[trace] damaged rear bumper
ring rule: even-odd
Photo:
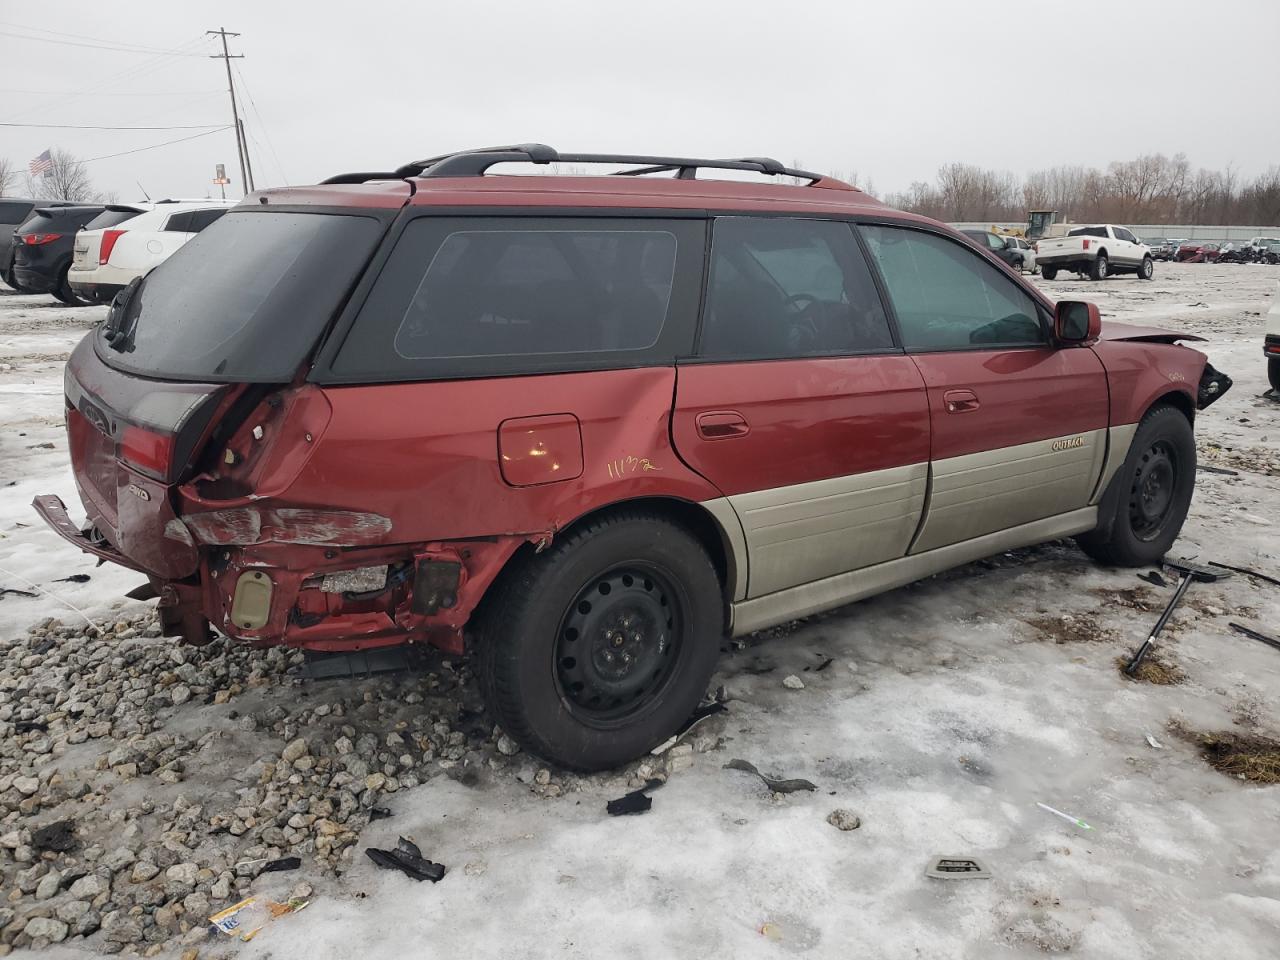
[[[32,506],[54,532],[83,551],[94,555],[102,559],[144,573],[148,572],[130,559],[94,530],[84,531],[77,527],[71,520],[61,499],[55,495],[41,495],[34,498]]]

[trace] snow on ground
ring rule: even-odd
[[[1141,641],[1170,592],[1092,564],[1068,542],[996,557],[756,638],[721,660],[731,710],[684,769],[675,770],[643,817],[606,818],[604,803],[626,790],[626,776],[566,777],[562,794],[525,784],[535,767],[522,755],[471,787],[442,776],[386,798],[396,816],[366,826],[357,848],[393,846],[397,833],[414,837],[426,856],[451,867],[441,884],[421,884],[377,869],[360,853],[340,879],[311,870],[261,877],[253,889],[284,894],[300,878],[315,882],[315,900],[305,912],[278,920],[246,947],[210,940],[204,954],[268,957],[844,957],[1021,958],[1068,950],[1085,957],[1274,957],[1280,925],[1280,787],[1257,787],[1219,774],[1169,728],[1174,720],[1192,730],[1280,734],[1280,652],[1230,632],[1228,620],[1280,634],[1280,589],[1245,577],[1193,587],[1160,647],[1188,678],[1176,686],[1124,681],[1114,661]],[[1280,406],[1266,399],[1261,327],[1280,269],[1254,266],[1158,265],[1156,281],[1040,282],[1052,297],[1095,299],[1106,317],[1199,333],[1213,364],[1236,379],[1233,391],[1198,419],[1203,460],[1237,469],[1238,477],[1204,473],[1177,553],[1280,573]],[[29,580],[96,618],[146,610],[119,595],[139,582],[135,574],[93,564],[40,526],[28,505],[35,493],[56,492],[78,512],[61,424],[61,366],[70,349],[103,309],[70,310],[37,297],[0,296],[0,586],[27,589]],[[345,693],[341,682],[301,691],[285,686],[250,692],[221,705],[186,704],[161,714],[162,729],[195,730],[228,724],[228,712]],[[57,601],[8,595],[0,599],[0,643],[7,643],[44,617],[77,618]],[[925,879],[925,861],[936,854],[978,856],[994,874],[991,880],[948,882]],[[721,769],[732,756],[751,760],[768,773],[814,780],[818,792],[775,797],[748,775]],[[262,729],[237,736],[246,764],[284,745]],[[825,820],[839,806],[862,817],[861,829],[840,833]],[[1039,809],[1038,800],[1089,822],[1087,832]],[[97,942],[70,941],[52,949],[78,957]],[[195,770],[186,792],[215,789]],[[86,585],[55,582],[77,571],[92,574]],[[806,682],[802,691],[782,687],[793,672]]]

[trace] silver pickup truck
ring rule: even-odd
[[[1125,227],[1108,224],[1074,226],[1062,237],[1040,239],[1036,245],[1036,262],[1040,267],[1044,279],[1052,281],[1060,270],[1071,271],[1100,281],[1113,274],[1135,274],[1139,279],[1149,280],[1153,278],[1154,267],[1150,249]]]

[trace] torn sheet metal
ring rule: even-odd
[[[383,541],[392,528],[392,521],[387,517],[367,512],[302,508],[271,508],[252,506],[185,515],[182,521],[200,543],[223,546],[243,546],[268,542],[309,545],[355,546],[376,544]]]

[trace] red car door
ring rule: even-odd
[[[848,223],[782,218],[721,217],[714,224],[711,271],[697,358],[679,366],[672,429],[678,455],[724,494],[741,522],[748,554],[748,582],[737,598],[756,597],[904,555],[921,519],[927,479],[928,415],[923,380],[914,363],[896,346],[868,268]]]
[[[909,551],[916,553],[1086,507],[1094,494],[1107,450],[1108,390],[1104,367],[1090,348],[1051,346],[1044,312],[1017,283],[960,243],[939,234],[896,226],[865,226],[861,229],[889,294],[904,344],[926,383],[932,432],[930,497],[923,524]]]

